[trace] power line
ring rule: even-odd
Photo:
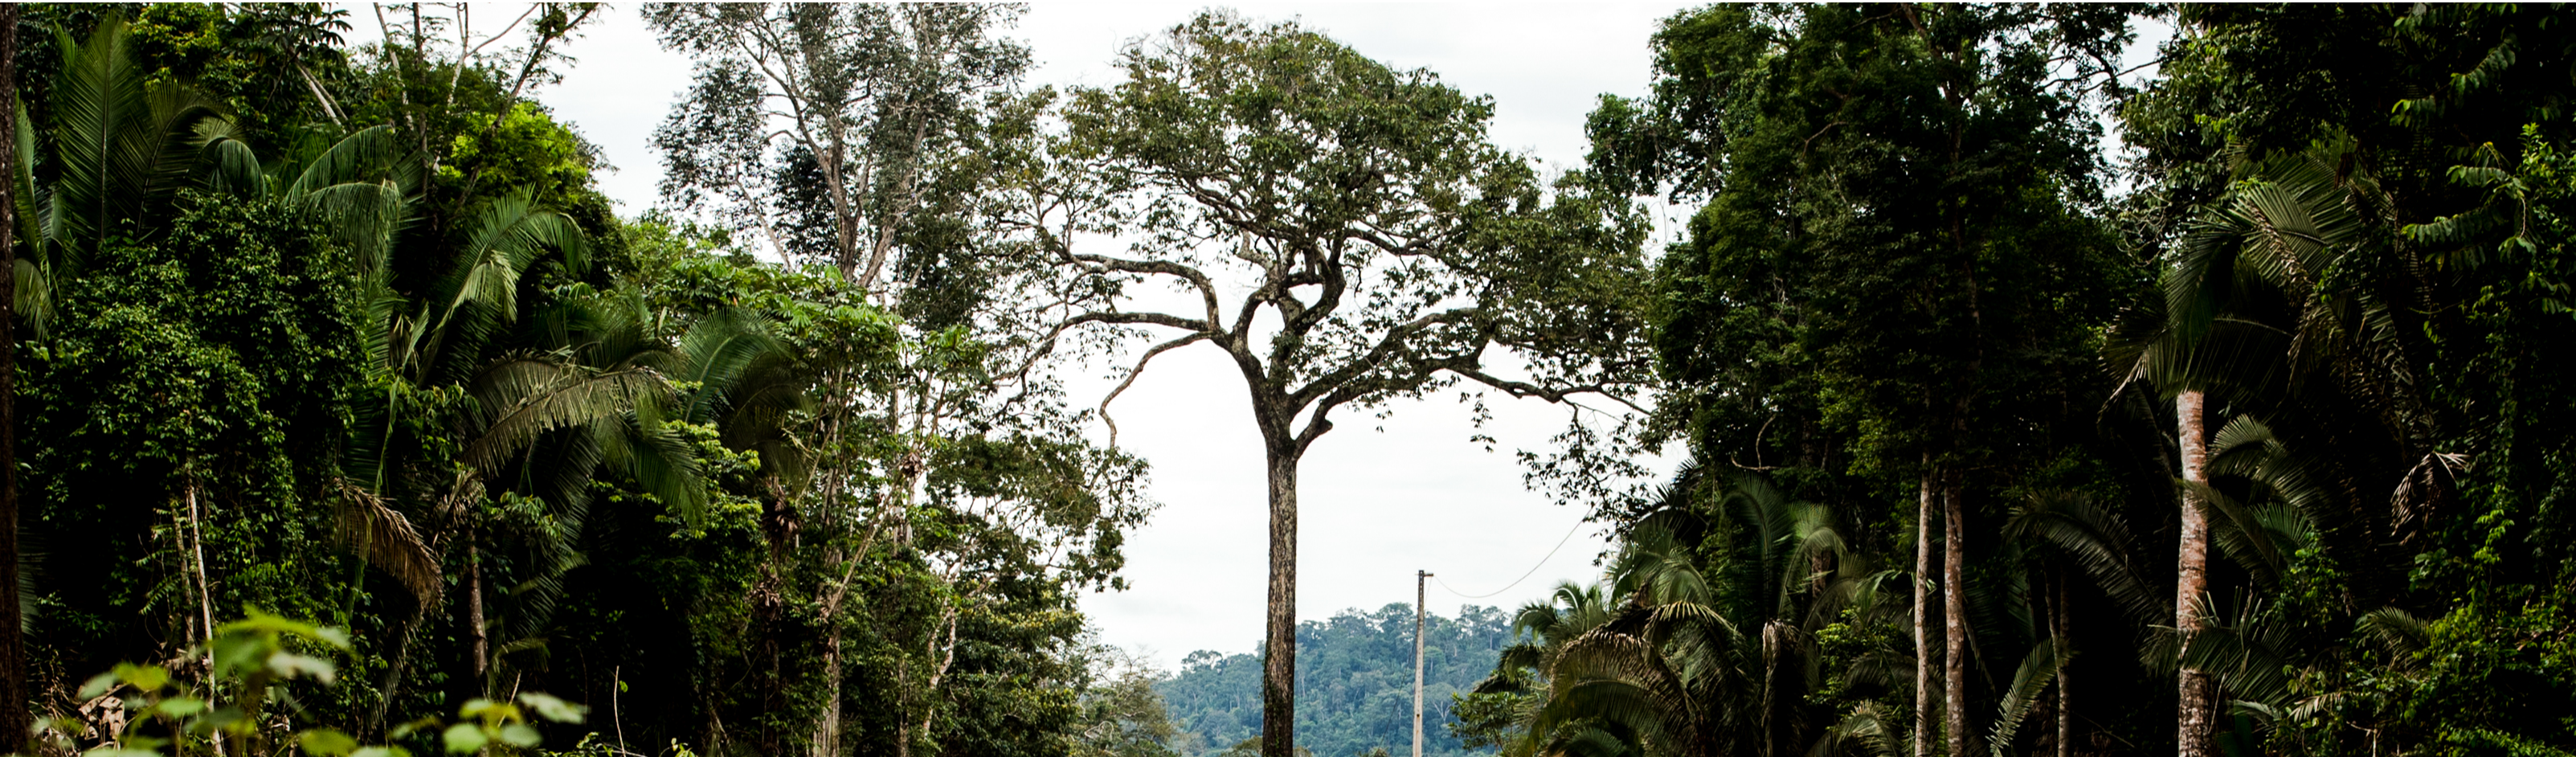
[[[1434,575],[1431,580],[1442,585],[1445,590],[1462,598],[1471,599],[1480,599],[1495,596],[1510,590],[1531,576],[1568,543],[1572,537],[1590,519],[1586,518],[1577,521],[1554,548],[1523,575],[1504,587],[1493,592],[1476,595],[1465,594],[1446,584],[1444,580]]]

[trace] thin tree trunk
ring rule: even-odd
[[[1965,614],[1963,512],[1961,486],[1954,478],[1945,485],[1943,573],[1945,656],[1944,662],[1946,683],[1945,699],[1946,727],[1950,756],[1961,757],[1969,754],[1966,703],[1967,619]]]
[[[910,757],[912,742],[916,734],[928,734],[937,715],[938,688],[954,664],[960,612],[952,608],[947,617],[946,641],[939,665],[935,666],[923,691],[923,711],[917,724],[905,723],[897,745],[897,757]],[[939,644],[934,633],[933,644],[936,648]]]
[[[200,639],[212,640],[213,634],[211,598],[203,551],[202,516],[198,500],[196,484],[192,478],[185,486],[184,495],[188,510],[187,530],[185,535],[189,542],[192,576],[200,606]],[[211,686],[212,660],[210,655],[206,662]],[[222,752],[218,745],[217,752]]]
[[[840,752],[838,742],[843,694],[841,667],[842,634],[836,622],[826,641],[822,674],[826,682],[827,691],[823,710],[816,723],[815,735],[810,746],[812,757],[837,757]]]
[[[18,529],[18,486],[15,448],[14,303],[15,159],[15,118],[0,118],[0,293],[8,296],[9,308],[0,311],[0,751],[21,752],[32,722],[21,629],[20,552]],[[15,58],[21,6],[16,3],[0,4],[0,104],[17,101]]]
[[[483,583],[475,534],[469,533],[466,546],[468,593],[468,620],[472,642],[472,658],[473,670],[479,684],[486,675],[488,668],[488,642],[483,601]]]
[[[1934,507],[1934,475],[1927,452],[1919,488],[1917,544],[1913,583],[1914,639],[1916,653],[1914,747],[1914,757],[1930,757],[1935,733],[1934,707],[1936,675],[1934,665],[1935,656],[1931,642],[1933,614],[1931,608],[1933,524],[1936,517]]]
[[[317,102],[337,129],[346,130],[346,124],[336,105],[309,70],[299,62],[295,68],[310,92],[317,98]]]
[[[2070,669],[2072,646],[2070,635],[2071,628],[2066,577],[2061,575],[2055,579],[2055,600],[2051,606],[2051,632],[2054,642],[2056,659],[2058,664],[2056,722],[2056,757],[2071,757],[2072,717],[2070,685],[2071,681]]]
[[[202,517],[197,496],[197,485],[192,473],[184,488],[184,495],[188,510],[188,520],[184,534],[189,543],[193,579],[200,606],[201,638],[209,642],[213,639],[212,604],[203,551]],[[206,685],[211,691],[215,684],[214,654],[210,648],[203,662]],[[218,730],[208,735],[213,756],[222,757],[226,754],[222,732]]]
[[[2176,597],[2176,628],[2186,638],[2204,628],[2199,610],[2207,590],[2206,567],[2210,526],[2196,494],[2186,487],[2182,497]],[[2177,750],[2178,757],[2204,757],[2209,754],[2213,721],[2214,688],[2208,674],[2185,664],[2178,675]],[[2208,449],[2205,428],[2205,396],[2199,391],[2183,391],[2176,398],[2182,477],[2188,484],[2206,486]]]
[[[1296,642],[1295,597],[1297,520],[1296,495],[1297,454],[1291,441],[1289,451],[1274,445],[1267,458],[1270,517],[1269,571],[1266,642],[1264,648],[1263,715],[1261,751],[1262,757],[1294,757],[1294,703]]]

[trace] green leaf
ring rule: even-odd
[[[445,750],[450,753],[460,754],[476,752],[485,746],[489,739],[479,727],[471,724],[459,723],[449,727],[441,734]]]
[[[157,666],[141,666],[121,663],[115,670],[115,675],[136,688],[146,692],[157,691],[169,683],[168,671]]]
[[[460,706],[459,713],[460,718],[480,718],[499,704],[487,698],[478,697],[469,700]]]
[[[338,757],[349,754],[358,747],[353,738],[335,729],[321,728],[304,731],[298,735],[298,742],[305,751],[318,757]]]
[[[174,717],[185,717],[197,714],[207,709],[207,703],[203,700],[192,697],[173,697],[159,701],[152,707],[155,711]]]
[[[118,675],[114,673],[103,673],[91,678],[82,685],[78,691],[77,698],[86,701],[102,695],[117,685]]]
[[[398,746],[371,746],[360,748],[351,753],[349,757],[410,757],[410,752]]]
[[[335,667],[331,662],[318,658],[281,651],[277,651],[268,656],[267,667],[272,673],[282,678],[295,678],[300,674],[311,677],[327,685],[333,681]]]
[[[534,728],[524,724],[512,724],[501,729],[499,733],[500,740],[515,746],[524,747],[532,747],[538,744],[541,739],[539,732]]]
[[[345,651],[351,648],[351,644],[348,634],[342,629],[335,627],[319,627],[311,637]]]
[[[550,695],[536,692],[526,692],[517,695],[517,701],[526,705],[535,711],[539,716],[552,721],[566,723],[578,723],[583,721],[587,708]]]

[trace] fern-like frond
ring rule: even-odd
[[[437,606],[442,594],[444,578],[436,556],[407,517],[390,507],[373,491],[343,482],[337,529],[340,539],[370,563],[394,578],[413,594],[422,608]]]
[[[2065,661],[2059,657],[2057,639],[2042,638],[2025,656],[2019,665],[1999,707],[1999,714],[1989,736],[1989,744],[1994,757],[2006,757],[2011,753],[2021,725],[2038,702],[2041,691],[2056,679]]]

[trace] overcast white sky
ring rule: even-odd
[[[1496,452],[1471,443],[1466,407],[1445,400],[1402,405],[1384,422],[1344,411],[1337,430],[1318,441],[1302,467],[1300,618],[1412,601],[1414,570],[1431,570],[1460,592],[1491,593],[1529,575],[1509,591],[1475,603],[1510,606],[1544,594],[1558,580],[1589,580],[1603,540],[1581,513],[1524,490],[1513,447],[1538,448],[1563,421],[1563,412],[1536,401],[1497,406]],[[1264,603],[1266,533],[1260,453],[1239,378],[1212,347],[1167,353],[1115,406],[1123,445],[1154,464],[1152,495],[1164,507],[1127,542],[1129,591],[1088,596],[1082,603],[1107,642],[1145,652],[1167,668],[1195,649],[1249,652],[1260,637]],[[1396,67],[1428,67],[1465,92],[1495,97],[1494,141],[1562,170],[1582,162],[1582,121],[1600,93],[1642,94],[1651,67],[1646,38],[1680,3],[1595,3],[1574,4],[1237,4],[1230,6],[1261,20],[1297,19]],[[632,6],[622,4],[568,49],[578,60],[563,80],[537,96],[602,149],[617,170],[602,176],[602,187],[629,215],[652,207],[662,170],[647,141],[690,75],[686,58],[660,49]],[[1039,63],[1030,84],[1110,84],[1118,77],[1108,64],[1122,43],[1187,20],[1203,3],[1037,3],[1012,34],[1029,42]],[[1465,600],[1435,584],[1428,604],[1435,613],[1454,613]],[[476,15],[478,31],[517,15],[486,4]],[[376,37],[373,13],[357,8],[355,42]]]
[[[1401,404],[1385,422],[1347,411],[1304,460],[1302,490],[1300,618],[1412,601],[1414,570],[1430,570],[1461,593],[1506,592],[1473,603],[1510,607],[1543,595],[1557,580],[1590,580],[1603,539],[1578,513],[1523,489],[1512,448],[1541,448],[1565,416],[1545,403],[1499,401],[1492,433],[1503,442],[1495,453],[1471,443],[1467,408],[1446,400]],[[1250,652],[1262,632],[1266,540],[1261,459],[1239,377],[1214,348],[1194,346],[1165,355],[1117,404],[1121,444],[1154,464],[1152,495],[1164,507],[1127,542],[1129,591],[1087,596],[1083,604],[1107,642],[1139,650],[1168,668],[1192,651]],[[1393,66],[1429,68],[1464,91],[1496,98],[1492,140],[1559,170],[1579,165],[1585,152],[1582,122],[1600,94],[1641,95],[1650,80],[1649,34],[1684,3],[1592,2],[1547,4],[1236,3],[1230,6],[1258,20],[1299,20]],[[601,148],[617,170],[601,175],[602,188],[630,215],[652,208],[662,170],[647,141],[691,73],[686,58],[660,49],[631,4],[621,4],[568,49],[579,62],[537,96]],[[1040,3],[1011,34],[1030,43],[1039,63],[1030,85],[1110,85],[1118,75],[1108,64],[1123,43],[1181,22],[1209,3]],[[476,29],[485,33],[519,13],[518,4],[477,4]],[[1435,584],[1428,605],[1446,615],[1470,600]],[[2127,58],[2143,62],[2169,30],[2153,24]],[[376,37],[373,13],[357,5],[353,43]],[[1092,398],[1109,384],[1086,378]],[[1677,209],[1657,224],[1672,229]]]

